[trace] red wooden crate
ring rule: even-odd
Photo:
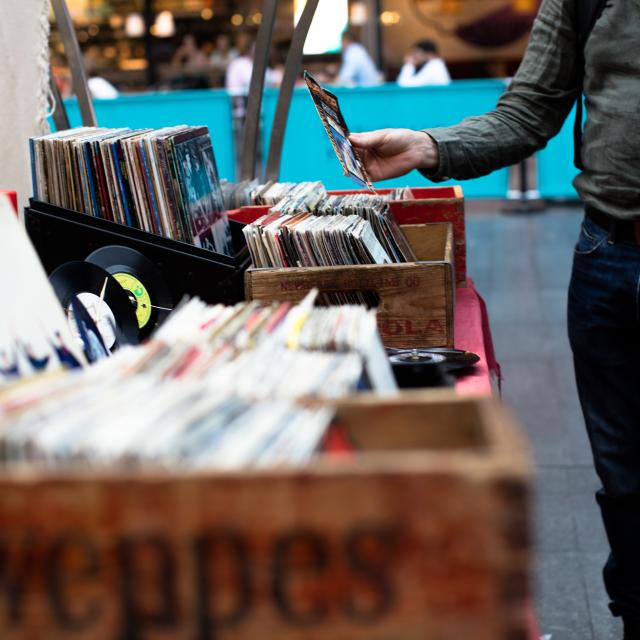
[[[455,250],[455,265],[456,281],[458,285],[463,285],[466,281],[466,237],[464,207],[464,198],[461,186],[455,186],[442,187],[427,187],[411,188],[415,199],[396,201],[391,201],[390,205],[393,215],[401,225],[410,224],[421,224],[443,222],[448,222],[452,224]],[[269,211],[270,206],[248,206],[228,212],[229,218],[246,224],[253,222]],[[344,195],[369,192],[355,189],[351,190],[329,191],[330,195]],[[392,189],[379,189],[378,192],[383,195],[389,193]]]

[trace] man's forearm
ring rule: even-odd
[[[573,24],[573,0],[545,0],[535,23],[528,48],[520,68],[509,90],[501,97],[495,110],[483,116],[468,118],[457,126],[425,130],[437,142],[440,160],[438,170],[426,173],[433,181],[447,178],[466,179],[485,175],[499,168],[517,163],[545,145],[560,129],[576,98],[577,93],[576,80],[575,30]]]

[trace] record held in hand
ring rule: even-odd
[[[104,269],[113,276],[127,293],[134,309],[139,329],[140,339],[145,339],[166,319],[172,308],[172,297],[158,270],[153,263],[141,253],[128,247],[119,245],[113,245],[100,248],[89,255],[85,260]]]
[[[49,277],[50,282],[65,311],[71,312],[72,297],[76,295],[92,316],[108,348],[112,349],[116,346],[121,346],[121,340],[116,340],[116,333],[125,339],[127,344],[137,344],[139,340],[138,325],[134,308],[129,299],[128,295],[114,277],[97,265],[88,262],[72,261],[59,266]],[[115,334],[111,323],[116,327]]]

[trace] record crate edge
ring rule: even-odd
[[[322,267],[250,268],[245,273],[245,294],[247,299],[267,303],[275,301],[298,302],[314,287],[321,292],[343,292],[356,291],[373,292],[379,300],[377,311],[378,328],[385,348],[409,348],[442,346],[454,347],[454,317],[455,293],[453,232],[451,223],[432,223],[401,226],[418,259],[418,262],[377,265],[355,265]]]
[[[7,587],[0,596],[0,636],[14,639],[85,640],[229,638],[251,640],[509,640],[526,637],[527,608],[530,598],[530,459],[512,417],[492,399],[461,398],[448,391],[430,391],[383,398],[364,395],[338,401],[335,424],[353,445],[352,452],[322,455],[304,468],[225,472],[80,470],[66,473],[28,468],[0,471],[0,544]]]

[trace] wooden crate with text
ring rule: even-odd
[[[454,252],[451,224],[435,224],[405,225],[401,227],[420,262],[399,264],[263,269],[248,269],[245,274],[245,294],[247,299],[263,302],[280,301],[299,302],[314,286],[321,292],[341,292],[360,291],[373,292],[378,300],[377,314],[380,333],[385,347],[399,347],[453,346],[453,320],[455,296],[455,284],[453,272]]]
[[[494,401],[456,398],[452,393],[412,393],[389,399],[361,397],[338,404],[335,425],[353,445],[352,453],[322,455],[303,469],[248,470],[244,472],[121,472],[90,470],[63,473],[27,468],[0,471],[0,565],[2,573],[0,637],[15,640],[463,640],[525,640],[530,589],[529,460],[512,419]]]

